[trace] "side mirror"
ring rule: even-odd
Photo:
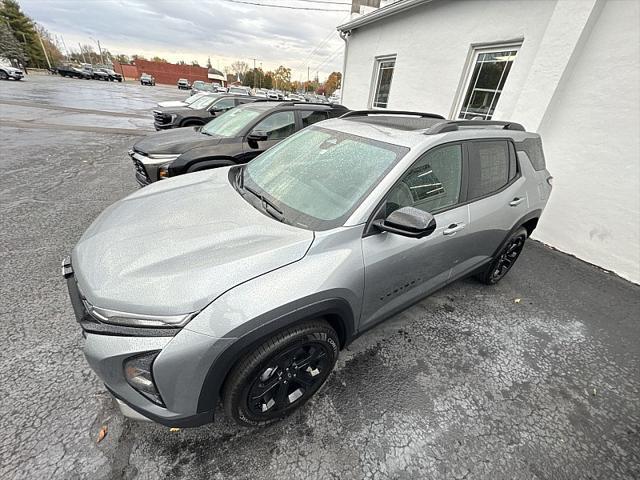
[[[265,141],[269,138],[266,132],[262,131],[253,131],[247,137],[248,141],[252,142]]]
[[[436,222],[434,217],[429,213],[416,208],[407,206],[399,209],[391,213],[386,219],[374,221],[374,226],[382,231],[386,231],[400,235],[415,238],[421,238],[430,235],[436,228]]]

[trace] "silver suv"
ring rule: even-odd
[[[86,339],[84,349],[88,362],[118,402],[125,415],[180,427],[209,423],[220,399],[227,415],[243,425],[263,425],[274,421],[304,404],[328,378],[341,348],[365,331],[452,281],[474,274],[487,285],[500,281],[513,265],[539,219],[551,191],[551,178],[545,167],[540,138],[516,123],[489,121],[447,121],[435,114],[359,111],[309,126],[244,165],[194,173],[155,183],[111,205],[90,226],[63,265],[74,310]]]

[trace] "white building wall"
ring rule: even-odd
[[[455,1],[442,0],[430,3],[355,30],[349,40],[342,102],[351,109],[369,108],[376,56],[397,54],[388,108],[436,112],[454,118],[466,64],[470,57],[471,45],[523,39],[522,43],[493,118],[518,120],[542,134],[548,167],[555,179],[552,197],[534,236],[551,245],[616,273],[635,282],[640,282],[640,153],[639,148],[640,2],[635,0]]]
[[[633,0],[609,0],[603,5],[596,22],[555,95],[540,127],[548,168],[554,177],[554,190],[535,236],[542,241],[587,261],[603,267],[640,284],[640,2]]]
[[[352,109],[367,108],[373,80],[375,57],[397,53],[395,70],[389,98],[389,109],[418,110],[450,115],[472,44],[525,39],[504,89],[518,88],[523,85],[555,5],[554,1],[509,0],[505,1],[480,0],[476,1],[435,1],[354,31],[349,41],[345,79],[343,87],[343,104]]]

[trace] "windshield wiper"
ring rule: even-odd
[[[261,202],[262,209],[268,214],[279,221],[284,222],[284,215],[282,211],[272,202],[260,194],[250,187],[244,185],[243,174],[241,175],[242,181],[242,185],[239,187],[249,192],[258,198]],[[269,210],[272,209],[273,211]]]

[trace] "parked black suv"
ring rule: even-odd
[[[220,114],[236,106],[241,104],[255,101],[255,98],[224,94],[213,94],[203,96],[188,106],[180,107],[172,107],[153,110],[155,130],[159,130],[191,126],[200,126],[205,124]]]
[[[341,116],[349,111],[346,107],[339,105],[329,105],[292,102],[264,101],[252,99],[255,103],[248,103],[237,107],[215,118],[203,127],[183,128],[152,134],[138,141],[128,153],[134,162],[136,178],[141,186],[166,178],[197,171],[219,167],[245,163],[292,134],[309,125],[327,119]],[[234,98],[226,95],[222,98]],[[242,100],[250,100],[246,97]]]

